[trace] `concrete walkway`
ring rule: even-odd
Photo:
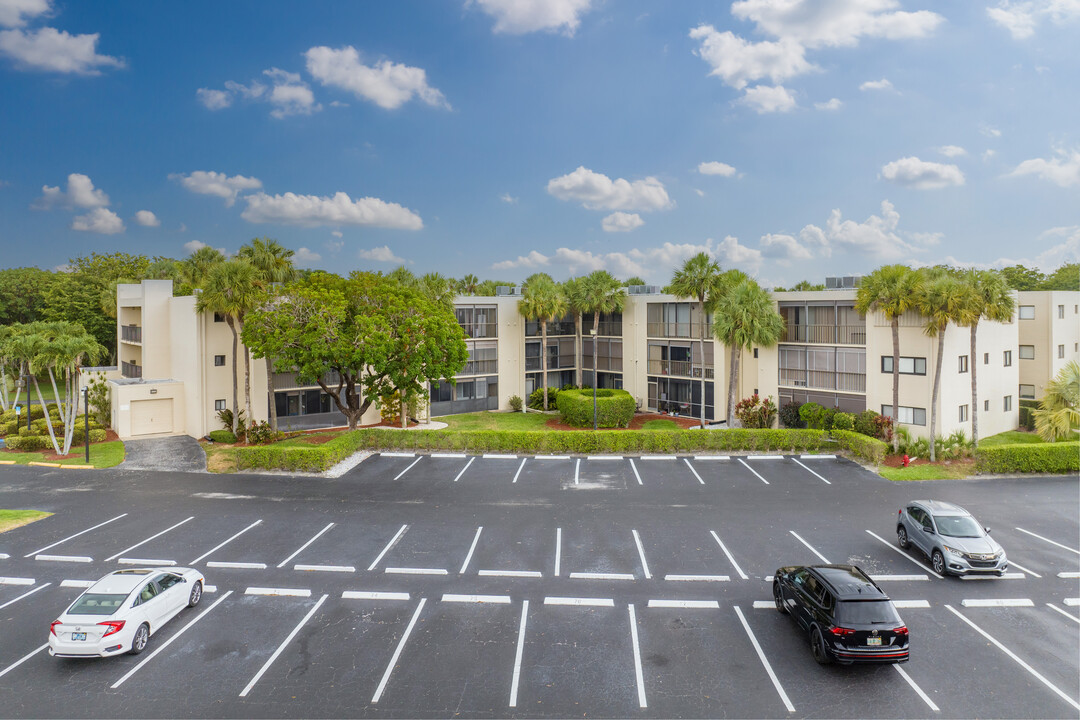
[[[152,438],[125,441],[125,460],[119,467],[126,470],[146,470],[192,472],[206,472],[206,455],[195,438],[188,436],[164,436]]]

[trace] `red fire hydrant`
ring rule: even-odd
[[[909,465],[909,457],[906,453],[903,456],[903,467],[908,467]]]

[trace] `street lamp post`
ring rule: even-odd
[[[591,328],[590,333],[592,340],[593,370],[592,386],[593,384],[593,419],[594,431],[598,430],[597,403],[597,353],[596,330]]]
[[[86,464],[90,464],[90,446],[89,425],[88,386],[84,385],[82,389],[84,404],[84,424],[85,446],[85,458]]]

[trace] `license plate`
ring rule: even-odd
[[[87,636],[85,632],[72,632],[72,641],[85,641]]]
[[[867,637],[867,646],[881,646],[881,637]]]

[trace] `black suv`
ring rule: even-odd
[[[890,599],[872,579],[856,565],[818,565],[814,566],[791,566],[778,569],[774,575],[773,592],[776,608],[780,613],[792,615],[808,636],[814,659],[820,664],[827,664],[833,661],[844,664],[859,662],[894,663],[905,662],[909,659],[909,632]]]

